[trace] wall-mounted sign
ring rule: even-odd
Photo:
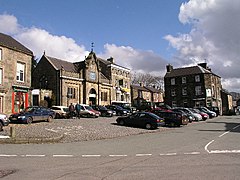
[[[206,89],[206,97],[211,97],[212,96],[211,93],[211,89]]]

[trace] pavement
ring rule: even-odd
[[[137,128],[117,125],[116,120],[117,117],[104,117],[92,118],[70,119],[56,119],[52,122],[35,122],[31,124],[10,124],[4,127],[4,130],[0,134],[0,144],[4,144],[8,143],[15,144],[38,143],[64,143],[84,141],[95,140],[116,138],[118,137],[148,133],[159,132],[170,128],[165,127],[160,127],[155,130],[148,130],[141,128]]]

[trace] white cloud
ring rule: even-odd
[[[89,52],[85,50],[85,47],[77,44],[73,39],[63,36],[59,36],[53,35],[46,31],[46,30],[35,27],[31,27],[29,28],[19,25],[16,17],[11,15],[0,15],[0,24],[5,24],[7,28],[0,27],[0,31],[4,33],[8,34],[12,36],[27,47],[32,50],[37,58],[41,57],[44,51],[45,51],[48,56],[50,56],[74,62],[83,60],[85,56],[87,56]],[[166,61],[159,56],[155,54],[151,51],[147,51],[137,50],[131,47],[127,46],[117,46],[113,44],[106,44],[104,47],[104,53],[98,54],[96,55],[106,59],[110,57],[114,57],[116,63],[122,66],[138,72],[145,72],[157,75],[164,76],[165,72]]]
[[[167,63],[164,59],[150,51],[148,51],[138,50],[128,46],[117,46],[114,44],[107,44],[104,46],[105,52],[102,54],[98,55],[104,58],[114,57],[116,63],[124,67],[130,68],[134,71],[139,72],[143,72],[148,73],[153,75],[157,75],[164,76],[165,72],[166,72],[165,67]]]
[[[0,32],[9,34],[10,32],[10,34],[17,33],[21,27],[20,26],[17,22],[17,18],[15,16],[11,15],[3,14],[5,15],[0,15]]]
[[[239,60],[240,42],[240,23],[238,19],[240,18],[240,13],[239,9],[240,5],[240,0],[191,0],[186,3],[183,3],[180,8],[179,19],[183,24],[188,24],[192,26],[192,30],[188,34],[170,35],[165,36],[165,39],[169,41],[170,45],[174,48],[178,50],[176,66],[179,66],[189,64],[202,62],[206,60],[208,64],[214,72],[223,78],[223,87],[231,91],[237,90],[239,93],[240,81],[240,73],[238,73],[240,68]],[[236,86],[233,86],[228,82],[234,82]]]
[[[46,55],[62,59],[67,60],[71,62],[81,61],[85,59],[84,58],[89,52],[85,50],[85,47],[77,44],[76,43],[72,38],[68,38],[64,36],[59,36],[53,35],[48,32],[45,30],[39,28],[33,27],[28,28],[20,26],[17,21],[17,18],[11,15],[0,15],[0,24],[4,24],[6,26],[1,26],[0,29],[1,32],[5,33],[10,35],[16,39],[31,50],[32,50],[34,54],[37,58],[41,57],[44,51],[46,52]],[[9,28],[4,28],[7,27]]]

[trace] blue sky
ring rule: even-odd
[[[162,38],[168,34],[175,34],[185,32],[189,29],[186,25],[181,24],[178,19],[179,10],[181,3],[185,2],[185,0],[175,0],[171,1],[167,0],[141,0],[143,1],[135,0],[87,0],[79,0],[81,1],[73,0],[68,1],[44,0],[39,1],[25,0],[18,1],[16,0],[1,0],[0,12],[17,16],[19,23],[25,27],[35,26],[46,30],[50,33],[59,36],[63,35],[74,39],[79,44],[83,45],[89,50],[92,42],[96,43],[94,49],[97,53],[103,52],[103,47],[105,43],[115,44],[119,46],[130,46],[137,49],[146,50],[151,50],[163,57],[169,59],[173,49],[169,48],[168,42]]]
[[[91,49],[91,43],[94,42],[94,50],[98,57],[105,58],[112,56],[117,64],[128,67],[134,72],[150,73],[154,75],[163,76],[166,72],[166,64],[171,63],[175,68],[195,65],[206,61],[213,72],[222,77],[223,88],[232,91],[240,92],[240,65],[239,61],[240,43],[240,4],[240,0],[129,0],[71,0],[67,1],[59,0],[43,0],[39,1],[29,0],[0,0],[0,32],[7,34],[13,37],[33,51],[36,57],[40,58],[44,51],[50,56],[66,60],[71,62],[82,61]]]

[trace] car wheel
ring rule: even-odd
[[[125,124],[124,120],[120,120],[119,123],[119,125],[123,126]]]
[[[55,119],[59,119],[60,118],[60,114],[58,112],[55,116]]]
[[[0,121],[0,131],[3,131],[3,125]]]
[[[31,124],[33,121],[34,120],[30,117],[29,116],[26,122],[27,124]]]
[[[145,128],[149,130],[152,129],[152,125],[149,123],[148,122],[145,126]]]
[[[52,122],[53,118],[52,116],[49,116],[47,120],[48,122]]]

